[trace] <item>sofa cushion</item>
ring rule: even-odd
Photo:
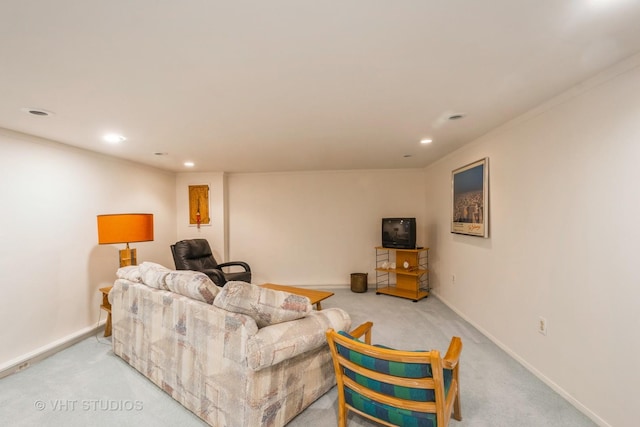
[[[151,262],[143,262],[139,267],[142,282],[148,286],[158,289],[164,290],[168,290],[165,280],[166,276],[172,271],[167,268],[159,264]]]
[[[216,286],[212,280],[205,274],[200,272],[185,270],[180,270],[176,271],[170,271],[165,277],[165,282],[168,289],[173,292],[210,304],[214,301],[215,296],[219,293],[220,288]]]
[[[254,319],[259,328],[304,317],[313,310],[309,298],[285,292],[265,288],[245,282],[230,281],[222,289],[215,299],[213,304],[217,307],[233,312],[246,314]]]
[[[128,280],[132,282],[141,283],[142,281],[141,272],[140,274],[139,266],[135,265],[127,266],[119,268],[116,273],[117,278],[124,279]]]

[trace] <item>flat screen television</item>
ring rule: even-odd
[[[382,218],[382,246],[386,248],[409,249],[416,249],[416,218]]]

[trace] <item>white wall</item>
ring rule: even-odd
[[[215,258],[220,263],[227,260],[228,246],[226,230],[226,175],[222,172],[214,172],[210,173],[178,173],[176,179],[177,221],[177,240],[203,238],[208,240]],[[193,225],[189,224],[189,198],[188,189],[189,185],[209,185],[210,216],[211,220],[211,225],[201,225],[200,229]],[[175,268],[173,259],[168,267]]]
[[[369,282],[374,283],[375,246],[381,243],[381,218],[397,216],[416,217],[418,226],[417,240],[419,245],[424,241],[424,203],[425,183],[423,170],[383,170],[379,171],[346,171],[234,174],[228,175],[230,260],[242,260],[251,264],[254,283],[271,282],[294,285],[345,285],[350,283],[350,274],[356,272],[369,273]]]
[[[637,259],[640,231],[635,217],[640,210],[640,166],[640,61],[625,63],[464,148],[427,169],[427,192],[428,244],[433,247],[431,280],[439,297],[478,327],[602,425],[623,426],[638,425],[634,411],[640,379],[640,370],[634,364],[640,357],[640,315],[640,284]],[[451,170],[486,156],[490,157],[490,239],[450,234]],[[548,336],[536,332],[540,315],[548,320]],[[451,280],[452,273],[456,275],[455,285]]]
[[[0,334],[3,344],[0,348],[0,371],[26,355],[35,354],[54,343],[96,326],[100,317],[103,321],[107,315],[98,309],[101,298],[98,288],[113,284],[118,266],[118,252],[124,245],[97,245],[97,214],[135,212],[149,212],[154,214],[155,241],[131,244],[137,250],[139,263],[149,259],[163,264],[172,261],[168,245],[175,240],[175,176],[158,170],[73,148],[34,137],[0,129],[0,152],[2,156],[0,175],[0,282],[2,293],[0,300]]]

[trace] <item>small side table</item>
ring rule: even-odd
[[[107,287],[101,288],[99,290],[102,294],[102,303],[99,307],[107,312],[107,316],[104,334],[105,338],[111,336],[112,332],[112,322],[111,305],[108,299],[108,295],[112,288],[112,285]]]

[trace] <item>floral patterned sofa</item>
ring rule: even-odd
[[[307,298],[264,288],[244,282],[230,282],[223,288],[216,287],[205,274],[188,271],[172,271],[154,263],[144,263],[139,266],[125,267],[118,270],[118,277],[109,295],[112,308],[113,330],[113,352],[131,365],[188,409],[213,426],[283,426],[334,385],[335,379],[330,352],[325,335],[327,329],[348,330],[352,324],[349,315],[337,307],[314,312]]]

